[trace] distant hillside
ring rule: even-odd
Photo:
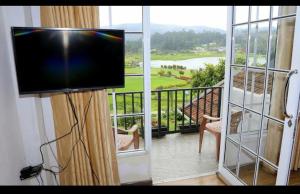
[[[214,28],[205,26],[183,26],[173,25],[155,24],[151,24],[150,29],[151,27],[151,34],[157,33],[161,33],[162,34],[166,32],[181,31],[185,30],[186,31],[192,30],[197,33],[200,33],[204,31],[208,31],[224,33],[225,35],[226,31],[218,28]],[[112,28],[117,29],[125,29],[129,31],[140,31],[141,29],[141,24],[133,23],[126,23],[128,24],[113,25]]]

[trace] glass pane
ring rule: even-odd
[[[293,154],[291,160],[290,169],[289,180],[288,185],[295,185],[299,186],[300,184],[300,102],[299,100],[298,109],[298,115],[296,118],[295,134],[293,148]]]
[[[264,118],[263,123],[263,129],[262,127],[263,133],[261,139],[260,151],[260,155],[270,162],[276,165],[278,165],[280,154],[280,152],[282,137],[284,125],[274,120],[266,118]]]
[[[231,67],[231,78],[230,95],[230,102],[234,103],[241,106],[243,105],[244,89],[245,70],[245,68],[235,67]]]
[[[240,178],[248,185],[253,185],[254,174],[255,172],[256,158],[254,155],[247,151],[242,148],[240,153],[239,164],[240,162],[239,173],[239,178]]]
[[[272,68],[290,70],[293,45],[294,36],[295,22],[295,17],[290,17],[292,18],[287,18],[283,19],[275,20],[272,21],[272,34],[271,47],[270,62],[269,67]]]
[[[251,6],[251,21],[255,21],[259,20],[268,19],[270,15],[270,6]]]
[[[265,99],[265,101],[264,114],[267,115],[271,116],[283,121],[285,117],[283,114],[284,110],[283,109],[283,104],[284,90],[286,77],[287,73],[283,73],[279,72],[269,71],[268,75],[267,88]]]
[[[112,28],[117,29],[123,29],[128,32],[142,32],[142,6],[111,6],[112,16]]]
[[[125,37],[125,74],[143,74],[143,47],[142,34],[126,34]]]
[[[126,92],[139,91],[143,91],[144,77],[142,76],[125,76],[125,88],[116,89],[117,92]]]
[[[246,53],[247,49],[248,31],[248,26],[246,23],[245,25],[237,26],[236,25],[233,29],[233,43],[232,41],[233,49],[233,64],[240,65],[245,65],[246,63]]]
[[[268,49],[268,34],[269,22],[257,22],[259,23],[255,23],[251,24],[250,31],[250,44],[248,60],[249,60],[248,65],[249,66],[261,67],[265,67],[266,65]]]
[[[277,170],[273,168],[266,163],[262,161],[260,161],[259,164],[258,174],[257,181],[257,185],[274,185],[276,184]]]
[[[247,91],[245,95],[245,107],[256,111],[260,113],[262,112],[263,99],[264,95],[264,86],[265,76],[265,72],[261,70],[253,69],[248,68],[247,85]]]
[[[234,21],[235,24],[241,23],[248,22],[249,6],[235,6],[235,10]]]
[[[234,174],[236,174],[237,165],[238,153],[239,149],[237,144],[232,143],[231,141],[227,139],[226,141],[225,150],[224,167],[228,169]]]
[[[228,119],[227,136],[236,141],[237,142],[241,141],[240,140],[239,138],[241,130],[242,123],[241,125],[242,115],[242,110],[241,108],[230,104],[229,107],[229,111],[228,109],[229,114]]]
[[[116,103],[117,113],[120,114],[129,114],[134,112],[137,113],[142,113],[143,111],[144,100],[143,95],[143,77],[141,76],[126,76],[125,79],[125,88],[119,88],[115,90],[116,92]],[[110,108],[112,114],[113,112],[112,96],[109,97],[109,98],[110,104]],[[111,88],[108,92],[110,93],[112,92]]]
[[[130,117],[121,117],[117,118],[118,127],[117,138],[117,146],[119,151],[128,151],[138,149],[144,149],[144,116],[132,116]],[[137,125],[137,129],[132,132],[126,132],[126,131],[131,129],[131,130],[135,128],[135,125]],[[133,141],[133,142],[130,141],[134,140]]]
[[[294,14],[296,13],[296,6],[273,6],[273,17],[277,17],[282,16]]]
[[[262,119],[261,115],[258,114],[251,111],[245,111],[243,123],[242,138],[241,144],[256,153],[257,153],[257,147],[259,138],[261,119]]]

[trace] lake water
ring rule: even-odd
[[[151,67],[156,67],[160,68],[162,64],[163,65],[180,65],[184,66],[188,69],[196,69],[203,68],[205,67],[205,63],[216,64],[218,63],[219,59],[219,58],[223,58],[224,60],[224,57],[202,57],[204,58],[196,58],[184,60],[179,60],[175,61],[169,60],[152,60],[151,63]]]

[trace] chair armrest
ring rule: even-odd
[[[212,117],[207,115],[203,115],[203,118],[205,118],[212,121],[218,121],[222,118]]]
[[[136,124],[134,125],[129,129],[128,130],[122,129],[118,129],[118,130],[126,133],[131,134],[137,131],[138,127],[138,125]]]

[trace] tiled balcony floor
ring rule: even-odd
[[[169,134],[159,139],[157,138],[153,138],[152,143],[152,177],[153,183],[157,183],[163,181],[192,176],[196,176],[204,173],[208,173],[217,170],[217,164],[215,153],[215,140],[213,135],[205,131],[202,152],[203,153],[198,153],[198,147],[199,135],[198,133],[186,134],[182,134],[178,133],[174,134]]]

